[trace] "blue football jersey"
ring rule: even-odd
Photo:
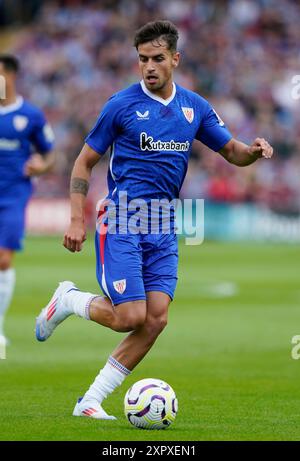
[[[169,99],[165,100],[151,93],[142,81],[112,96],[105,105],[94,127],[85,140],[90,147],[101,155],[111,146],[110,163],[108,178],[109,198],[117,197],[117,192],[126,191],[129,200],[139,198],[149,201],[153,199],[164,199],[172,200],[178,196],[185,177],[193,140],[198,139],[213,150],[218,151],[233,137],[209,103],[204,98],[193,92],[173,83],[173,92]]]
[[[0,204],[4,204],[14,200],[25,201],[29,198],[32,190],[31,179],[25,176],[24,171],[25,163],[33,152],[44,154],[52,150],[54,138],[52,130],[47,122],[43,113],[37,108],[19,96],[14,104],[7,106],[0,106]]]

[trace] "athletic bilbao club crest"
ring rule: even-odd
[[[194,110],[193,108],[183,107],[182,106],[182,110],[186,119],[189,123],[192,123],[194,119]]]
[[[16,115],[13,119],[13,124],[14,126],[17,131],[23,131],[26,127],[28,125],[28,121],[29,121],[27,117],[19,115]]]
[[[113,281],[113,285],[115,289],[119,294],[123,294],[126,288],[126,279],[121,279],[123,280]]]

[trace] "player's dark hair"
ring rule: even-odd
[[[0,54],[0,63],[2,63],[5,70],[9,72],[13,72],[16,73],[18,72],[20,67],[19,62],[19,61],[14,55],[6,54]]]
[[[137,50],[139,45],[144,43],[149,42],[160,39],[164,40],[167,44],[169,50],[175,52],[177,48],[177,42],[179,37],[178,30],[172,22],[165,20],[159,20],[157,21],[149,22],[136,31],[134,39],[134,45]]]

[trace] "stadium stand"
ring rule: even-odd
[[[35,6],[30,20],[26,14],[23,22],[31,25],[14,32],[14,45],[5,47],[20,56],[23,68],[19,90],[32,101],[44,109],[55,130],[59,156],[56,172],[38,183],[36,197],[67,197],[70,168],[82,145],[83,139],[92,126],[102,105],[110,95],[139,78],[135,50],[132,45],[133,31],[146,21],[158,18],[167,18],[175,22],[181,33],[180,46],[182,61],[175,80],[209,99],[234,135],[248,143],[258,136],[265,137],[274,147],[275,155],[271,162],[258,162],[245,170],[234,167],[199,143],[195,143],[189,170],[182,192],[182,197],[201,197],[215,202],[236,203],[256,203],[279,213],[295,215],[300,214],[300,150],[300,100],[293,99],[291,77],[299,73],[300,7],[293,0],[227,1],[172,1],[145,0],[138,2],[128,0],[104,1],[62,1],[32,2]],[[92,189],[101,193],[105,191],[105,174],[102,179],[93,180]],[[17,21],[20,26],[23,19],[19,17]]]

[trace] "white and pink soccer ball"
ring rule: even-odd
[[[164,429],[174,422],[178,409],[178,402],[174,391],[168,383],[158,379],[149,378],[147,379],[143,379],[135,383],[127,392],[124,399],[124,407],[125,415],[129,422],[137,428],[148,429]]]

